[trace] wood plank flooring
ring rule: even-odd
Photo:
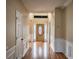
[[[63,53],[59,52],[53,52],[52,50],[47,43],[42,44],[38,44],[34,43],[31,48],[30,47],[26,54],[22,59],[67,59],[65,55]]]

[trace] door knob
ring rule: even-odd
[[[20,39],[23,40],[23,38]]]

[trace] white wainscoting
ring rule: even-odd
[[[68,41],[66,41],[66,55],[68,58],[69,59],[73,59],[73,43],[72,43]]]
[[[29,48],[25,48],[23,55],[23,58],[27,52]]]
[[[55,52],[55,41],[54,43],[55,40],[53,40],[55,39],[51,40],[50,48],[51,47],[53,52]]]
[[[55,42],[55,52],[63,52],[65,55],[66,44],[65,40],[62,38],[56,38],[54,42]]]
[[[23,58],[27,52],[29,48],[28,44],[29,46],[29,44],[27,40],[25,38],[23,41],[23,48],[24,46],[23,53]],[[26,43],[27,43],[27,44],[26,45]]]
[[[56,38],[54,42],[55,47],[54,45],[55,51],[56,52],[63,52],[66,56],[68,59],[73,59],[73,43],[69,42],[70,41],[65,40],[62,38]]]
[[[6,51],[6,59],[15,59],[15,46],[13,46],[13,47]]]

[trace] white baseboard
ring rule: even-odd
[[[13,47],[6,51],[6,59],[14,59],[15,57],[15,46],[13,46]]]

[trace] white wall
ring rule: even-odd
[[[50,45],[53,51],[55,51],[55,13],[54,11],[51,15],[51,17],[49,26],[50,30],[49,28],[50,34]]]

